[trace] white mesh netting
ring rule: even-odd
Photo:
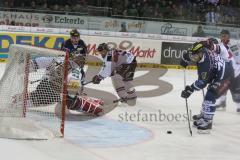
[[[62,136],[63,134],[59,128],[63,127],[64,119],[61,114],[56,115],[55,110],[55,106],[62,107],[62,98],[63,89],[64,69],[68,67],[64,66],[65,58],[64,60],[65,52],[48,49],[22,45],[11,45],[9,51],[8,63],[6,65],[5,71],[0,82],[0,137],[6,138],[27,139],[49,139],[47,138]],[[57,62],[55,61],[61,57],[61,62]],[[35,62],[37,59],[40,63]],[[61,111],[62,108],[57,109]]]

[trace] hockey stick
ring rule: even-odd
[[[202,90],[203,100],[205,97],[205,93],[203,88]]]
[[[186,108],[187,115],[188,125],[189,130],[191,137],[192,135],[192,131],[190,123],[189,111],[188,102],[187,98],[185,98]],[[184,69],[184,89],[186,86],[186,69]]]

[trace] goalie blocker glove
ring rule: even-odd
[[[184,90],[182,91],[181,96],[183,98],[189,98],[190,96],[194,91],[194,89],[190,86],[186,86]]]

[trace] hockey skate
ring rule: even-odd
[[[197,126],[198,132],[200,134],[209,134],[212,128],[212,120],[204,120],[201,122],[203,123]]]
[[[204,123],[204,119],[202,118],[198,118],[200,119],[194,120],[193,124],[193,128],[194,126],[196,128]]]
[[[128,104],[128,102],[132,101],[130,100],[135,100],[138,98],[136,97],[128,97],[130,98],[127,97],[125,98],[121,98],[113,101],[113,103],[118,103],[119,102]]]
[[[195,121],[201,119],[203,116],[201,113],[199,114],[191,116],[193,117],[191,118]]]

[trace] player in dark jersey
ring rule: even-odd
[[[229,87],[231,82],[234,77],[234,74],[231,62],[226,62],[217,54],[205,47],[202,43],[196,42],[193,46],[188,53],[184,54],[180,64],[185,67],[187,66],[190,61],[196,63],[197,67],[198,79],[192,84],[185,87],[181,94],[181,97],[187,98],[195,91],[201,90],[207,86],[207,92],[204,98],[202,105],[201,114],[193,116],[194,124],[198,129],[199,133],[205,132],[209,132],[212,128],[212,122],[214,114],[216,109],[215,107],[216,99],[222,95]]]
[[[87,52],[87,48],[85,42],[81,39],[80,38],[80,33],[76,30],[78,29],[74,29],[70,31],[70,38],[68,39],[62,44],[61,49],[61,50],[69,52],[70,56],[70,60],[71,60],[76,63],[76,67],[78,67],[78,65],[81,69],[82,75],[86,76],[85,75],[85,73],[83,69],[85,63]]]

